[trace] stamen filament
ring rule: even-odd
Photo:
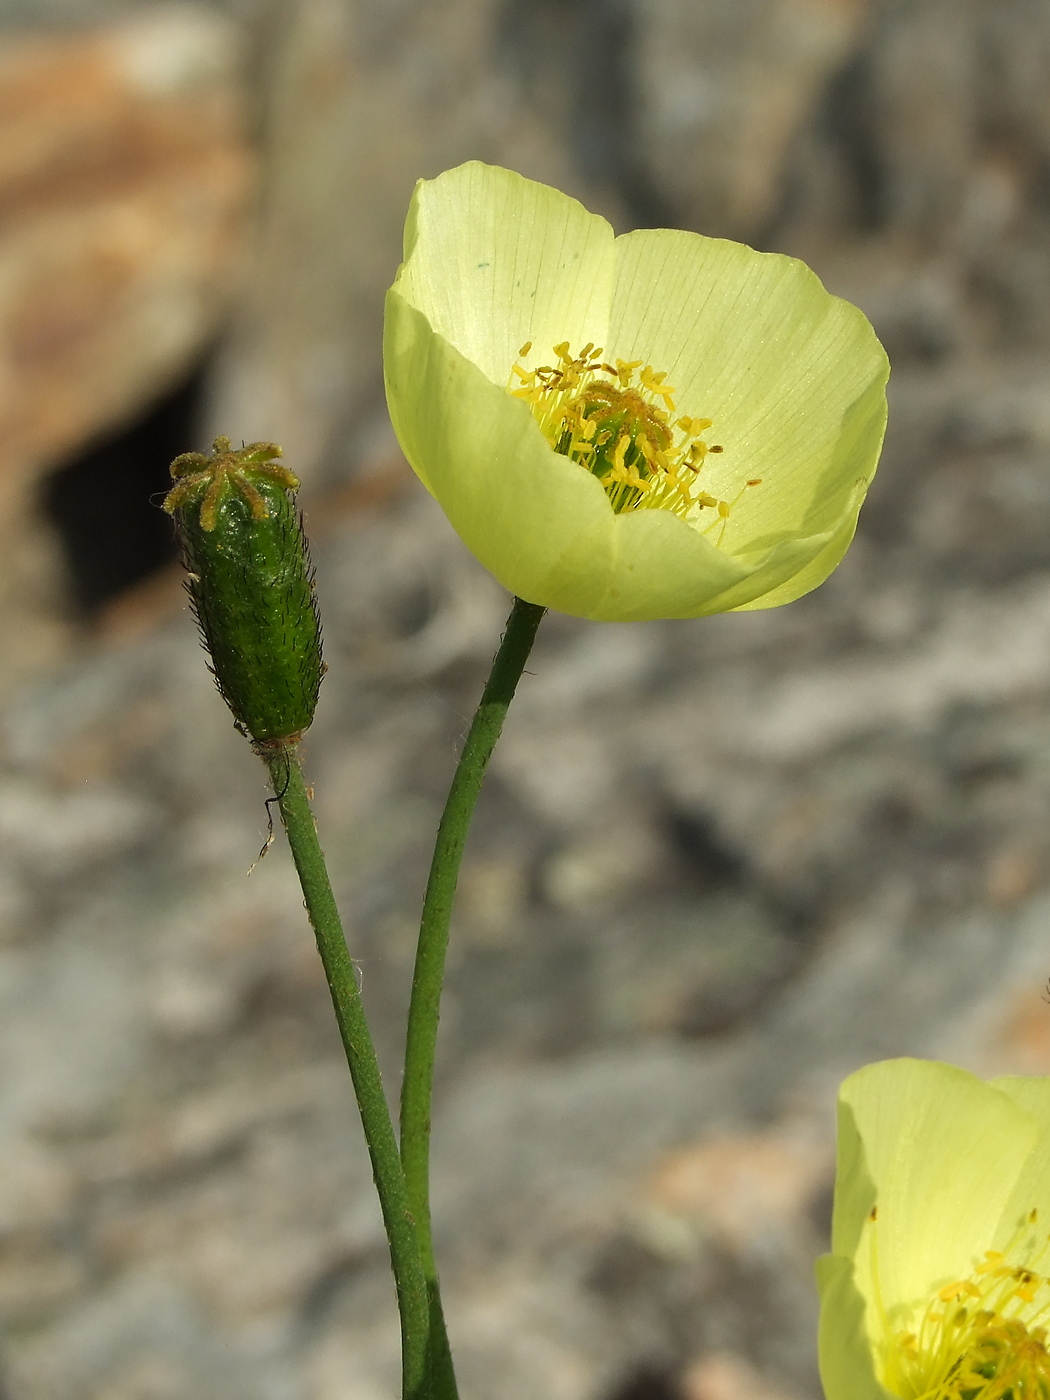
[[[668,510],[694,523],[706,509],[716,512],[705,533],[720,525],[716,544],[721,548],[733,508],[750,487],[761,485],[761,479],[748,479],[730,502],[701,489],[698,478],[708,455],[723,452],[722,445],[708,443],[702,435],[714,425],[711,419],[683,415],[674,420],[676,389],[666,383],[666,374],[639,360],[603,362],[603,349],[588,342],[575,357],[566,341],[552,347],[558,364],[529,369],[516,362],[511,370],[507,391],[528,404],[552,447],[598,477],[616,514],[644,508]],[[523,361],[533,345],[527,341],[518,354]],[[681,436],[675,444],[675,428]]]
[[[904,1400],[1050,1400],[1050,1353],[1047,1349],[1047,1320],[1050,1316],[1050,1278],[1037,1271],[1050,1247],[1050,1237],[1033,1235],[1037,1211],[1027,1214],[1004,1251],[987,1250],[968,1277],[940,1286],[910,1331],[892,1327],[879,1295],[877,1259],[877,1214],[870,1217],[872,1269],[876,1307],[886,1344],[883,1381],[890,1392]]]

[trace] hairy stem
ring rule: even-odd
[[[394,1130],[351,956],[347,946],[319,840],[300,763],[294,747],[264,754],[277,798],[328,984],[358,1103],[389,1244],[402,1329],[403,1394],[406,1400],[432,1400],[429,1292]]]
[[[463,851],[483,778],[545,609],[516,598],[498,651],[463,748],[441,819],[424,901],[410,1004],[400,1119],[402,1164],[430,1296],[434,1358],[435,1395],[448,1400],[456,1394],[442,1314],[431,1232],[429,1177],[431,1106],[440,1003],[452,910]]]

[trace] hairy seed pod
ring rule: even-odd
[[[282,452],[274,443],[254,443],[233,451],[228,438],[216,438],[212,455],[185,453],[173,462],[170,471],[176,483],[163,505],[175,519],[189,576],[187,587],[218,686],[238,725],[262,751],[293,743],[311,723],[324,670],[320,627],[307,544],[293,494],[300,482],[287,468],[272,460]]]

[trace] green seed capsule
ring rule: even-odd
[[[289,470],[272,460],[282,452],[274,443],[254,443],[233,451],[228,438],[216,438],[211,456],[189,452],[175,459],[170,470],[176,483],[163,504],[175,518],[189,575],[188,590],[219,689],[239,726],[261,749],[294,742],[311,723],[324,670],[320,628],[307,545],[292,495],[300,483]]]

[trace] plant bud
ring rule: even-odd
[[[234,451],[226,437],[215,438],[212,456],[190,452],[175,459],[170,468],[175,484],[163,507],[175,519],[189,577],[187,587],[218,686],[239,727],[261,751],[292,745],[312,721],[324,667],[321,651],[321,632],[307,543],[293,495],[300,481],[275,459],[282,451],[273,443],[253,443]]]

